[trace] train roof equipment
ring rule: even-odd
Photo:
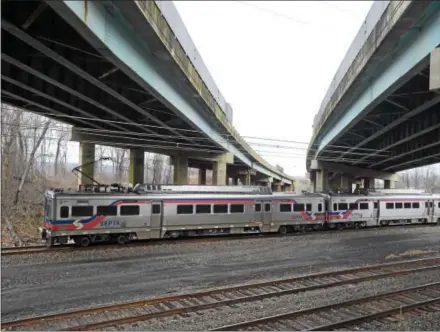
[[[237,185],[231,186],[223,185],[170,185],[148,184],[138,184],[133,188],[133,192],[140,194],[164,194],[168,193],[173,194],[220,194],[267,194],[265,195],[272,194],[271,188],[266,186],[253,186]]]

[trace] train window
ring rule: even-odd
[[[352,210],[358,210],[358,204],[356,203],[350,203],[349,205],[349,209]]]
[[[265,203],[264,206],[264,211],[266,212],[270,212],[271,210],[271,204],[269,203]]]
[[[178,205],[177,208],[177,214],[193,214],[193,205]]]
[[[378,203],[376,202],[374,202],[374,209],[378,209]]]
[[[231,204],[230,207],[230,213],[244,213],[244,205],[242,204]]]
[[[199,204],[201,205],[196,205],[196,214],[210,214],[211,212],[211,205],[207,204]]]
[[[318,212],[321,212],[322,210],[322,205],[320,202],[318,205]]]
[[[310,204],[306,204],[306,211],[312,211],[312,204],[308,203]]]
[[[359,209],[362,210],[368,210],[369,208],[369,204],[367,203],[360,203],[359,205]]]
[[[337,211],[338,210],[337,205],[337,203],[334,203],[333,206],[333,211]]]
[[[338,204],[338,208],[341,212],[341,210],[347,210],[348,208],[348,204],[346,203],[340,203]]]
[[[402,209],[403,207],[403,203],[395,203],[395,208],[398,209]]]
[[[92,216],[93,214],[93,206],[72,206],[71,216],[74,217],[79,217]]]
[[[440,208],[440,201],[438,204],[438,208]]]
[[[161,205],[159,204],[153,204],[152,207],[152,214],[160,214],[161,212]]]
[[[120,215],[139,215],[140,213],[140,209],[139,205],[123,205],[121,206],[120,207]]]
[[[106,216],[113,216],[117,215],[117,206],[110,206],[106,205],[108,206],[97,206],[97,215]]]
[[[304,204],[294,204],[293,207],[294,207],[294,211],[296,212],[300,212],[305,211],[305,209]]]
[[[279,209],[280,207],[280,212],[291,212],[292,210],[292,205],[290,204],[280,204]]]
[[[412,208],[420,208],[420,204],[417,202],[413,202],[412,204]]]
[[[226,204],[215,204],[213,210],[214,213],[228,213],[228,205]]]
[[[63,218],[68,218],[69,216],[69,207],[67,206],[62,206],[60,209],[60,217]]]
[[[386,203],[386,209],[394,209],[394,203]]]
[[[410,208],[411,208],[411,203],[404,203],[404,207],[405,209]]]
[[[256,203],[255,206],[255,212],[261,212],[261,203]]]

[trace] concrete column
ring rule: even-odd
[[[274,182],[272,184],[272,190],[275,192],[281,192],[281,188],[282,184],[281,181],[274,180]]]
[[[213,165],[213,175],[212,179],[213,185],[226,185],[227,175],[227,171],[226,169],[227,165],[225,161],[221,159],[219,160],[214,162]]]
[[[324,169],[323,169],[316,171],[316,192],[327,192],[328,190],[328,171]]]
[[[345,175],[341,175],[341,181],[340,185],[343,190],[346,191],[352,192],[352,187],[353,181],[351,177]]]
[[[430,59],[430,66],[429,85],[429,89],[433,91],[440,91],[440,47],[438,47],[431,52]]]
[[[94,163],[92,163],[95,159],[95,144],[91,143],[79,142],[79,161],[80,165],[91,163],[80,168],[81,171],[87,175],[92,178],[94,177]],[[93,182],[88,178],[84,176],[80,173],[78,173],[79,178],[78,179],[78,185],[92,184]]]
[[[248,174],[240,175],[239,174],[239,178],[242,185],[250,185],[251,183],[251,176],[249,171],[246,173]]]
[[[390,180],[384,180],[384,188],[387,189],[394,189],[395,182]]]
[[[369,188],[367,189],[374,189],[374,178],[364,178],[363,181],[363,188],[365,189]]]
[[[201,185],[206,185],[206,169],[204,168],[199,168],[198,179],[198,184]]]
[[[184,185],[188,184],[188,158],[185,156],[179,155],[177,156],[173,156],[172,158],[173,170],[174,168],[173,184],[180,185]]]
[[[144,149],[140,148],[133,148],[135,149],[130,149],[130,153],[129,174],[129,181],[133,186],[133,188],[136,184],[140,184],[144,183],[144,172],[145,158],[145,154]]]

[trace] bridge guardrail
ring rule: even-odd
[[[238,131],[234,128],[217,102],[205,84],[183,49],[179,42],[175,37],[169,25],[161,13],[160,9],[154,1],[143,1],[135,0],[138,7],[144,15],[150,25],[154,30],[173,58],[187,77],[193,86],[205,102],[213,112],[216,117],[227,130],[230,135],[259,163],[276,174],[278,174],[287,179],[291,178],[285,174],[281,174],[276,168],[269,164],[257,154],[243,138],[239,135]]]

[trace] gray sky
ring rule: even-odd
[[[344,56],[372,5],[372,1],[187,1],[174,1],[176,6],[197,48],[221,92],[234,109],[233,124],[242,136],[262,137],[308,143],[312,133],[312,122],[330,83]],[[303,176],[306,171],[305,164],[306,144],[264,141],[253,139],[247,141],[261,143],[261,145],[252,145],[268,162],[282,166],[285,172],[291,175]],[[78,158],[78,143],[69,142],[69,156]],[[272,145],[286,146],[290,148],[275,147]]]

